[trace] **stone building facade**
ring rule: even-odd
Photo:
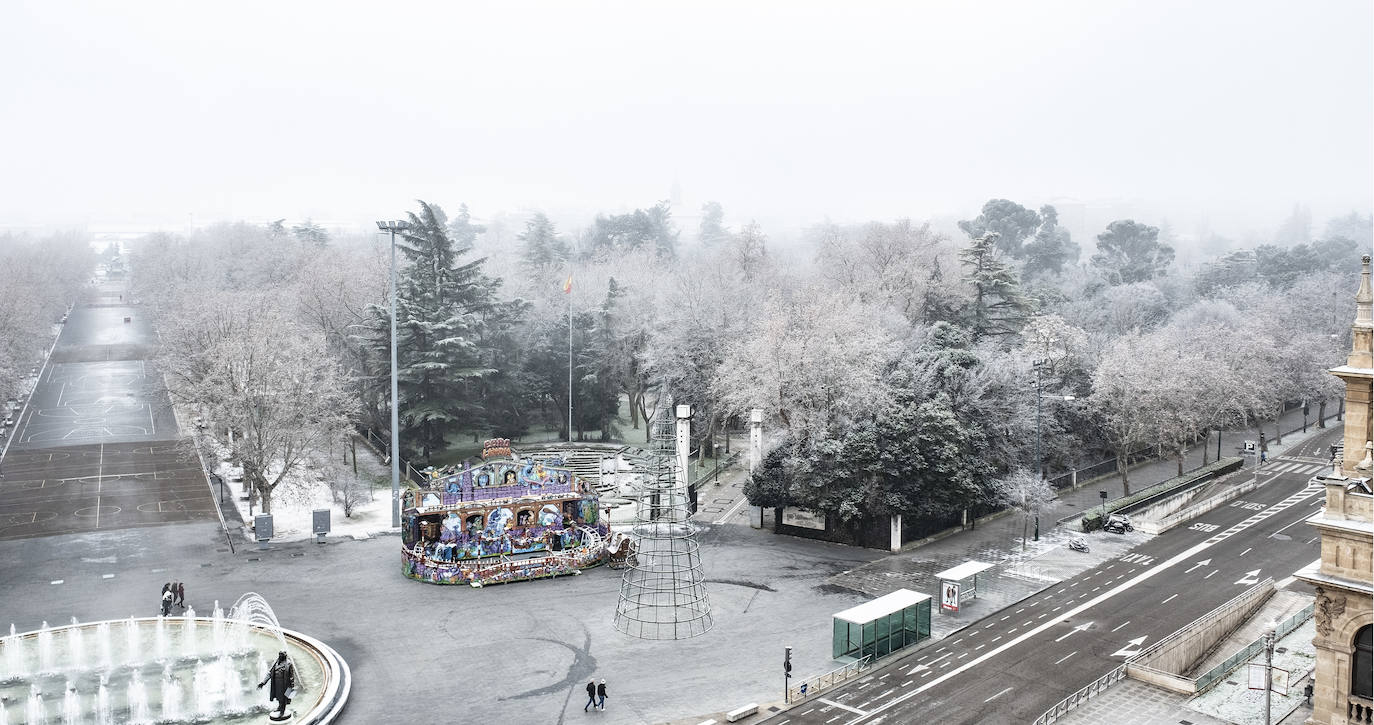
[[[1308,520],[1321,535],[1321,561],[1297,573],[1297,577],[1314,585],[1316,596],[1314,607],[1316,662],[1314,677],[1313,713],[1308,722],[1313,725],[1349,725],[1374,722],[1374,672],[1371,661],[1371,631],[1374,624],[1374,497],[1369,486],[1374,453],[1374,408],[1371,403],[1371,385],[1374,379],[1374,298],[1371,288],[1370,256],[1364,256],[1351,349],[1346,364],[1330,371],[1346,383],[1346,414],[1344,434],[1344,458],[1335,460],[1332,473],[1321,478],[1326,490],[1325,508]]]

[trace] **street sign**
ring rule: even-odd
[[[1245,440],[1243,450],[1246,455],[1253,455],[1257,452],[1258,446],[1257,442],[1252,440]]]
[[[1248,690],[1265,690],[1265,673],[1266,665],[1258,663],[1249,663],[1247,672]],[[1283,696],[1287,695],[1289,684],[1290,671],[1274,667],[1272,673],[1270,689]]]
[[[271,514],[259,514],[255,517],[254,526],[254,530],[257,542],[264,542],[273,538],[273,519]]]
[[[951,611],[957,612],[959,608],[959,602],[960,586],[957,582],[947,581],[942,583],[942,588],[941,609]]]

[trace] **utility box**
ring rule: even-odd
[[[317,537],[317,543],[323,544],[325,536],[330,532],[331,526],[331,511],[328,509],[314,509],[312,512],[313,528],[313,532]]]
[[[254,526],[255,538],[260,544],[264,544],[272,538],[273,534],[273,518],[271,514],[257,514],[254,519]]]

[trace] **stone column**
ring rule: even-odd
[[[902,516],[899,514],[891,516],[890,549],[893,553],[897,553],[901,551],[902,545]]]
[[[687,491],[689,486],[689,475],[688,470],[690,443],[690,422],[693,408],[689,405],[684,404],[675,406],[676,420],[676,457],[677,461],[676,484],[683,492]]]
[[[757,407],[750,410],[750,423],[748,460],[749,472],[751,476],[761,466],[762,458],[762,427],[763,411]],[[759,506],[750,506],[750,523],[752,528],[763,528],[764,508]]]

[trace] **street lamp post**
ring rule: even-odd
[[[1041,372],[1046,363],[1046,360],[1035,360],[1032,365],[1035,372],[1036,390],[1036,441],[1035,452],[1037,476],[1043,481],[1045,477],[1043,467],[1042,444],[1042,405],[1043,391],[1041,381]],[[1034,541],[1038,541],[1040,529],[1039,511],[1037,507],[1035,515],[1035,522]],[[1066,401],[1074,400],[1076,396],[1068,395],[1061,395],[1054,398]]]
[[[719,475],[720,471],[720,462],[719,458],[720,452],[720,443],[713,442],[712,446],[713,450],[713,455],[715,466],[714,479],[715,477],[714,485],[719,487],[720,483]]]
[[[1266,658],[1264,712],[1264,725],[1271,725],[1271,708],[1272,670],[1272,660],[1276,642],[1276,626],[1271,622],[1266,627],[1263,637]]]
[[[392,528],[400,527],[399,466],[399,435],[396,321],[396,233],[410,229],[409,221],[376,221],[379,230],[390,232],[390,268],[389,277],[390,293],[389,297],[390,323],[390,358],[391,428],[390,451],[392,482]]]

